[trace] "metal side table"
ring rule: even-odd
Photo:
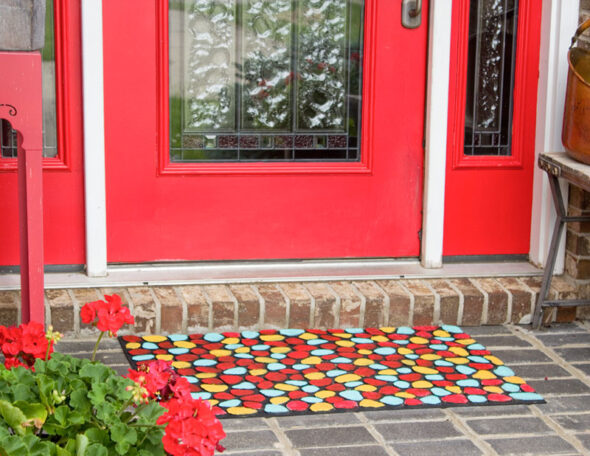
[[[590,305],[590,300],[585,299],[551,300],[547,299],[551,283],[560,239],[566,222],[590,222],[590,216],[567,216],[567,202],[563,198],[558,179],[563,179],[569,183],[589,192],[590,192],[590,165],[586,165],[570,158],[563,152],[561,153],[546,153],[539,156],[538,164],[540,168],[547,172],[554,204],[557,215],[546,263],[542,285],[536,304],[533,317],[533,328],[538,329],[542,323],[543,308],[552,307],[583,306]]]

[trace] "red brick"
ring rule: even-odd
[[[227,329],[235,327],[234,321],[235,311],[235,305],[232,294],[227,286],[223,285],[210,285],[204,287],[206,293],[209,297],[212,306],[213,322],[213,329]]]
[[[414,309],[412,325],[420,326],[423,325],[432,325],[434,322],[434,317],[435,295],[424,280],[403,280],[401,282],[410,292],[414,297]]]
[[[311,308],[312,300],[310,296],[302,285],[297,283],[284,283],[279,285],[283,292],[289,299],[290,306],[289,311],[289,328],[310,328]]]
[[[448,282],[457,287],[463,295],[463,312],[461,322],[462,326],[476,326],[481,325],[482,319],[484,300],[484,296],[481,291],[476,288],[469,280],[469,279],[464,278],[459,279],[452,279]]]
[[[133,303],[133,311],[135,318],[135,322],[134,329],[136,333],[144,333],[148,334],[156,332],[156,305],[150,290],[150,287],[130,287],[128,290],[131,302]]]
[[[153,287],[153,291],[160,303],[160,310],[161,314],[160,319],[161,332],[169,334],[172,333],[179,333],[183,331],[183,306],[173,287]]]
[[[203,331],[209,329],[209,304],[203,290],[203,287],[196,285],[184,286],[178,288],[182,297],[186,303],[187,307],[187,331]]]
[[[104,295],[97,290],[98,289],[92,288],[83,288],[79,289],[72,289],[71,291],[75,300],[78,302],[80,309],[86,303],[104,299]]]
[[[67,290],[61,289],[54,289],[50,290],[46,290],[45,294],[49,302],[51,317],[51,323],[54,329],[55,330],[64,333],[70,333],[75,330],[74,319],[74,309],[73,302]]]
[[[260,300],[250,285],[230,285],[230,290],[238,302],[238,320],[237,325],[239,329],[250,329],[258,325],[260,318]]]
[[[377,285],[383,289],[389,298],[390,304],[387,325],[398,327],[399,326],[406,326],[411,324],[410,320],[411,298],[407,291],[395,280],[390,280],[388,281],[376,281]]]
[[[362,299],[355,291],[350,283],[341,281],[343,282],[331,282],[330,285],[334,291],[340,298],[339,326],[343,328],[356,327],[362,326],[361,321],[361,311]]]
[[[16,326],[19,324],[18,319],[18,309],[20,305],[20,296],[19,292],[15,291],[0,291],[0,325],[9,327],[10,326]]]
[[[304,285],[315,301],[315,310],[313,318],[313,324],[314,328],[328,329],[336,327],[336,308],[337,300],[333,293],[325,283],[317,282],[312,282],[310,283],[305,283]]]
[[[439,319],[442,324],[457,325],[459,321],[458,316],[459,318],[460,295],[444,280],[431,280],[430,284],[435,291],[439,295],[440,301],[440,315]]]
[[[387,306],[388,299],[382,290],[378,287],[376,283],[369,281],[359,281],[354,283],[357,289],[365,298],[365,304],[364,327],[379,327],[385,325],[388,311]]]
[[[471,279],[478,284],[481,289],[487,293],[488,299],[487,320],[483,323],[490,325],[499,325],[507,322],[508,312],[509,295],[500,285],[495,279],[489,278],[480,278],[476,279]]]
[[[554,299],[578,299],[579,295],[576,286],[562,277],[556,276],[558,277],[553,277],[551,284],[551,297]],[[577,310],[575,306],[570,306],[566,307],[559,307],[557,310],[555,319],[557,323],[566,323],[573,322],[576,318]]]
[[[265,327],[285,328],[287,324],[287,304],[285,299],[275,284],[260,284],[256,286],[265,303],[264,326]]]
[[[96,291],[102,300],[105,295],[118,295],[121,299],[124,306],[130,307],[127,295],[127,290],[122,287],[109,287],[105,288],[102,288]]]
[[[529,320],[526,316],[532,316],[532,308],[534,296],[535,296],[524,283],[519,282],[516,278],[501,277],[497,279],[500,284],[512,294],[512,311],[510,321],[515,324],[520,324]]]

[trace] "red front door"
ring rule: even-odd
[[[106,130],[108,262],[144,262],[148,261],[373,257],[418,257],[421,226],[424,92],[426,63],[427,5],[422,10],[422,25],[415,30],[402,27],[400,2],[333,0],[319,3],[313,0],[258,2],[227,0],[187,1],[180,8],[163,0],[104,2],[105,126]],[[313,19],[327,13],[327,20]]]

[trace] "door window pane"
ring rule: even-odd
[[[171,0],[169,4],[170,54],[170,132],[171,160],[175,162],[229,161],[359,161],[361,107],[363,28],[363,0],[187,0],[180,2]]]
[[[465,155],[480,155],[507,156],[511,154],[513,96],[518,0],[470,0],[470,11],[467,86],[464,151]]]

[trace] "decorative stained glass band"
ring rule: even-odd
[[[357,161],[360,157],[360,137],[363,33],[363,0],[186,0],[178,10],[178,2],[171,2],[169,11],[170,31],[170,155],[173,162],[226,161]]]
[[[470,11],[466,106],[464,154],[471,155],[511,156],[511,150],[514,77],[517,35],[518,9],[518,0],[470,0]]]

